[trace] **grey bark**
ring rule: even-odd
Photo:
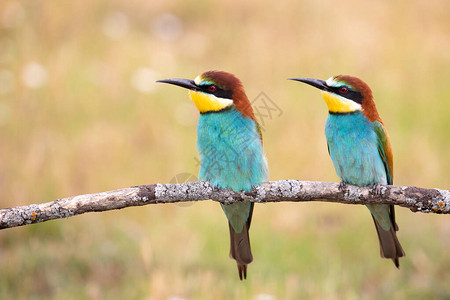
[[[450,190],[429,189],[405,186],[387,186],[361,187],[350,185],[343,186],[336,183],[289,180],[281,180],[263,183],[249,192],[235,192],[225,189],[214,188],[207,182],[189,182],[178,184],[155,184],[138,186],[94,194],[89,194],[59,199],[51,202],[11,208],[0,209],[0,229],[4,229],[56,219],[65,218],[89,212],[97,212],[151,204],[184,202],[206,200],[210,199],[227,204],[239,201],[250,201],[259,203],[276,202],[293,202],[320,201],[350,204],[392,204],[408,208],[413,212],[436,213],[446,214],[450,212]]]

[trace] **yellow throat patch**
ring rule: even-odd
[[[211,94],[204,93],[190,90],[189,93],[192,100],[200,112],[201,113],[216,111],[219,111],[232,105],[233,101],[231,99],[219,98]]]
[[[353,112],[358,110],[362,110],[362,109],[361,105],[353,101],[337,95],[324,91],[322,91],[322,96],[328,106],[329,112],[334,113],[346,113]]]

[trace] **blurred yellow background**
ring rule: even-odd
[[[382,1],[247,1],[105,1],[18,1],[2,0],[0,6],[0,206],[5,207],[47,202],[59,198],[143,184],[173,181],[175,176],[182,173],[197,175],[196,124],[198,113],[184,90],[153,82],[165,78],[193,78],[206,70],[215,69],[233,72],[243,81],[249,98],[254,100],[262,92],[280,109],[276,115],[262,116],[265,150],[270,164],[270,180],[291,179],[326,181],[338,181],[326,149],[324,126],[327,115],[326,106],[317,90],[285,79],[291,77],[310,77],[324,79],[336,74],[349,74],[362,78],[372,87],[379,112],[390,134],[394,155],[394,184],[450,189],[450,2],[442,0]],[[397,209],[400,240],[408,256],[400,261],[401,269],[397,271],[391,261],[380,259],[377,236],[369,213],[365,207],[322,203],[281,203],[256,206],[252,223],[251,238],[254,257],[247,282],[239,282],[235,263],[228,258],[229,242],[227,222],[218,204],[206,201],[189,205],[156,205],[88,215],[0,231],[0,299],[7,299],[357,299],[450,299],[450,219],[446,216],[415,214],[404,208]]]

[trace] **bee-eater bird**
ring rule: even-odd
[[[232,74],[220,71],[209,71],[197,76],[195,80],[181,79],[173,79],[159,80],[158,82],[173,84],[188,89],[190,96],[200,113],[197,128],[197,146],[201,160],[199,175],[199,180],[209,181],[212,186],[231,189],[235,191],[250,191],[254,187],[268,180],[268,170],[267,163],[263,150],[261,130],[256,120],[253,110],[244,90],[241,81]],[[254,206],[253,202],[240,202],[226,205],[221,204],[229,223],[230,241],[230,257],[236,260],[240,279],[247,278],[247,265],[252,262],[253,258],[250,246],[249,231]]]
[[[330,78],[326,81],[308,78],[290,78],[308,84],[321,90],[323,98],[328,106],[329,114],[326,122],[325,133],[329,152],[337,174],[341,180],[341,184],[351,184],[361,186],[368,186],[393,185],[393,157],[388,134],[378,113],[373,99],[372,92],[368,85],[358,78],[346,75],[338,75]],[[395,219],[394,205],[377,205],[369,204],[366,205],[372,214],[379,240],[381,257],[392,259],[396,267],[399,268],[399,257],[406,256],[396,236],[398,229]]]

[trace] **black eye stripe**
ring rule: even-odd
[[[353,101],[359,104],[362,104],[363,98],[362,94],[359,92],[347,87],[347,91],[344,93],[339,90],[343,87],[331,87],[332,91],[336,94]]]
[[[216,87],[215,91],[210,91],[209,89],[211,85],[204,85],[206,86],[201,86],[199,87],[203,92],[214,95],[217,97],[222,98],[230,99],[232,100],[233,93],[234,92],[221,89],[219,86],[215,85],[214,86]]]

